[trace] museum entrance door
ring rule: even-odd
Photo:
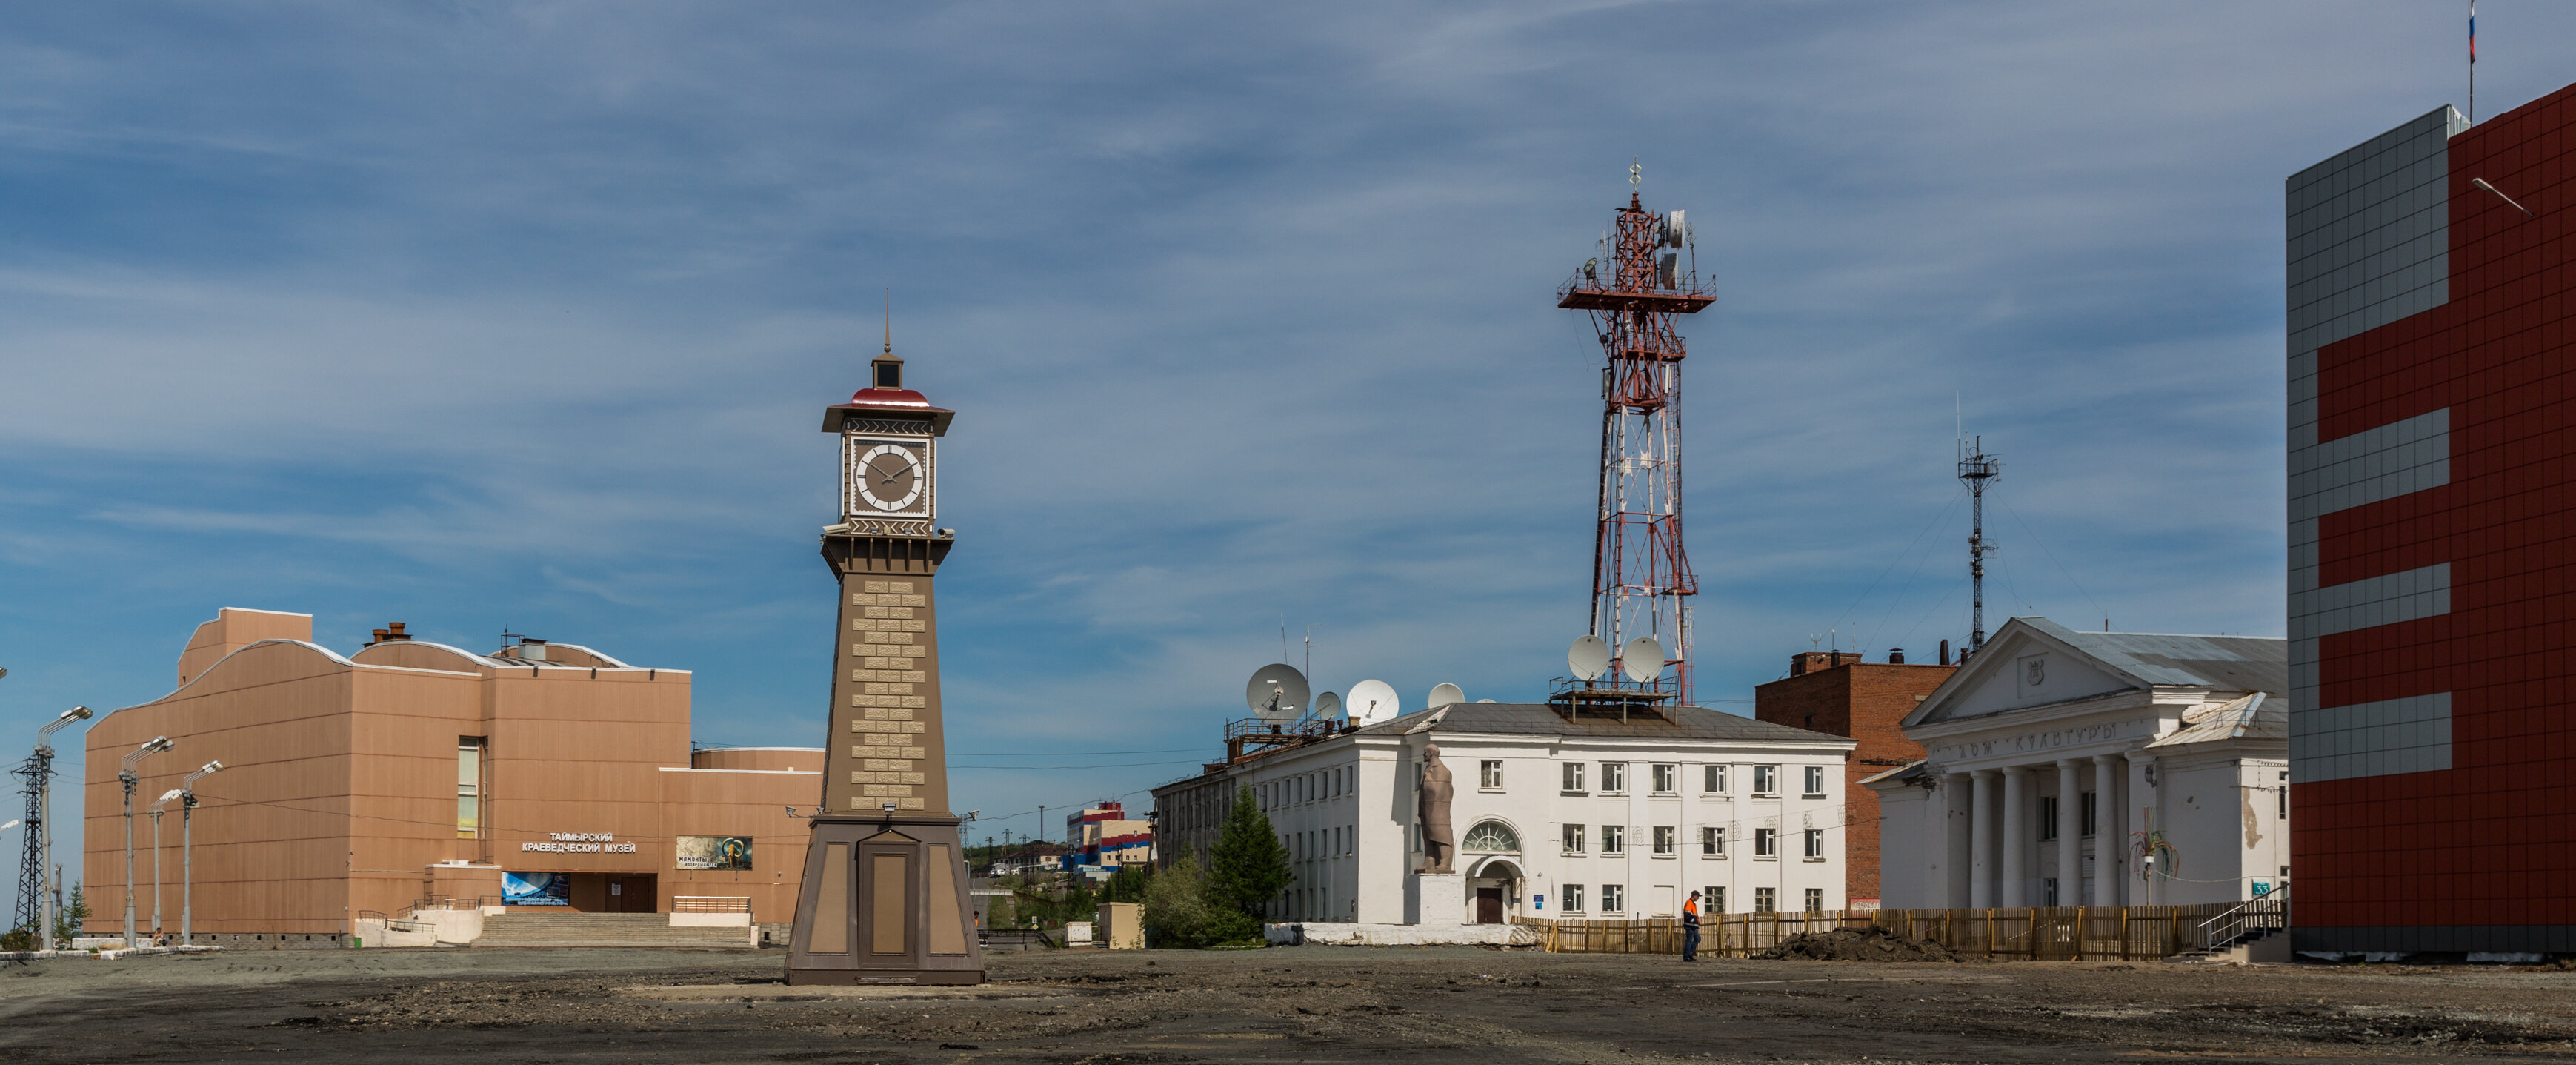
[[[1499,887],[1478,887],[1476,891],[1476,924],[1504,924],[1504,908],[1503,889]]]
[[[606,911],[620,913],[652,913],[658,911],[658,888],[657,875],[638,875],[611,874],[607,878],[608,897]]]

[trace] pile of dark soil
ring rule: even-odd
[[[1967,962],[1972,958],[1935,942],[1902,937],[1883,927],[1872,926],[1862,929],[1841,929],[1792,936],[1773,948],[1754,956],[1765,959],[1900,962]]]

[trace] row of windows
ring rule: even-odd
[[[1260,809],[1266,811],[1294,804],[1332,798],[1351,793],[1353,766],[1342,766],[1279,779],[1254,785],[1256,801]]]
[[[1612,913],[1624,911],[1626,902],[1624,884],[1601,884],[1599,888],[1599,912]],[[1562,909],[1569,913],[1587,913],[1587,885],[1569,883],[1562,886]],[[1703,888],[1702,912],[1709,914],[1728,913],[1726,888],[1722,885]],[[1754,892],[1752,913],[1778,913],[1776,887],[1756,887]],[[1805,888],[1804,893],[1804,912],[1822,912],[1824,908],[1822,888]]]
[[[1349,856],[1353,853],[1356,829],[1352,826],[1337,827],[1278,834],[1282,845],[1289,850],[1291,861],[1302,861],[1327,857]]]
[[[1627,825],[1600,825],[1598,835],[1600,855],[1614,856],[1627,854]],[[1673,826],[1652,826],[1650,830],[1651,853],[1660,856],[1675,855],[1678,848],[1677,828]],[[1708,826],[1700,828],[1700,850],[1705,857],[1726,855],[1726,828]],[[1569,823],[1562,826],[1562,851],[1569,855],[1586,854],[1587,825]],[[1753,831],[1755,857],[1777,857],[1780,829],[1756,827]],[[1807,829],[1802,832],[1804,858],[1824,858],[1824,830]]]
[[[1628,790],[1626,762],[1602,762],[1598,764],[1599,792],[1607,794],[1623,794]],[[1671,763],[1654,763],[1649,765],[1651,790],[1655,794],[1679,794],[1680,765]],[[1779,795],[1780,765],[1754,765],[1752,769],[1751,794],[1759,798]],[[1723,764],[1702,765],[1701,794],[1729,794],[1730,766]],[[1561,762],[1561,792],[1586,793],[1587,762]],[[1826,798],[1826,766],[1803,766],[1803,798]],[[1502,789],[1502,761],[1486,759],[1482,776],[1483,788]]]

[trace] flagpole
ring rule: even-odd
[[[2475,106],[2475,67],[2476,59],[2475,0],[2468,0],[2469,32],[2469,84],[2468,101],[2469,105],[2467,118],[2470,125],[2474,125],[2476,113]]]

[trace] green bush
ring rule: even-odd
[[[38,939],[32,930],[27,928],[19,928],[0,935],[0,950],[13,951],[25,951],[38,949]]]
[[[1196,858],[1184,854],[1168,868],[1153,876],[1144,889],[1139,915],[1150,947],[1161,949],[1195,949],[1209,944],[1210,911],[1205,898],[1205,872]]]

